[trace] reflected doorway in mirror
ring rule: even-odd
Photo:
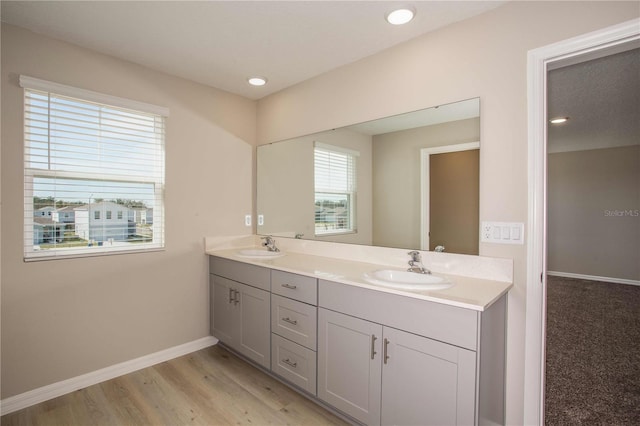
[[[435,251],[438,246],[448,247],[453,252],[461,254],[478,255],[479,230],[479,142],[468,143],[421,149],[421,208],[422,216],[421,239],[421,249]]]

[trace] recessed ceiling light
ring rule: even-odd
[[[557,117],[549,120],[551,124],[559,124],[567,122],[569,119],[569,117]]]
[[[267,79],[262,77],[251,77],[247,79],[247,80],[250,85],[257,86],[262,86],[266,84],[267,83]]]
[[[410,7],[404,7],[392,11],[386,15],[386,19],[390,24],[397,25],[402,25],[407,23],[411,21],[415,15],[415,10]]]

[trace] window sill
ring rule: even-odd
[[[141,249],[134,248],[125,250],[121,249],[116,250],[96,251],[86,250],[88,251],[75,251],[72,253],[63,253],[59,252],[51,254],[47,253],[37,254],[36,255],[32,254],[28,257],[24,257],[23,262],[28,263],[42,261],[46,261],[81,258],[123,255],[143,253],[160,252],[164,251],[167,249],[164,247],[157,247]]]

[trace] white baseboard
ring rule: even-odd
[[[62,381],[48,385],[7,398],[0,401],[0,414],[3,415],[37,404],[62,395],[111,379],[179,357],[216,344],[219,340],[212,336],[208,336],[203,338],[114,365]]]
[[[549,275],[570,278],[574,278],[595,281],[600,281],[613,283],[633,285],[637,285],[640,286],[640,281],[638,280],[623,279],[617,278],[587,275],[563,272],[551,271],[547,271],[548,276]]]

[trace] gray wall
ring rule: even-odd
[[[548,271],[635,280],[640,280],[640,145],[633,146],[548,154]]]
[[[244,214],[251,212],[252,146],[255,140],[256,103],[252,101],[10,26],[2,24],[2,258],[1,319],[2,399],[11,396],[201,338],[209,335],[208,270],[203,241],[204,236],[245,234],[251,231],[243,225]],[[167,107],[171,110],[166,123],[166,250],[158,252],[24,263],[22,258],[23,176],[23,91],[17,83],[20,74]]]

